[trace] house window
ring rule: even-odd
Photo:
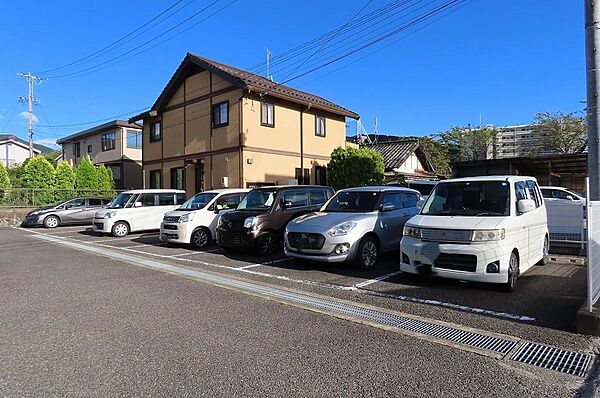
[[[92,146],[91,144],[87,146],[87,153],[92,153]]]
[[[150,171],[150,188],[153,189],[160,189],[162,185],[162,175],[161,170],[154,170]]]
[[[315,117],[315,135],[321,137],[325,137],[326,133],[326,128],[325,117],[317,115]]]
[[[161,140],[161,123],[159,122],[153,122],[151,123],[150,124],[150,141],[152,142]]]
[[[261,125],[263,126],[270,127],[274,127],[274,104],[264,103],[265,102],[261,103]]]
[[[79,157],[81,156],[80,151],[80,142],[74,142],[73,145],[73,156],[75,157]]]
[[[174,189],[179,189],[183,190],[184,188],[184,169],[183,167],[180,167],[176,168],[172,168],[171,171],[171,188]]]
[[[303,174],[300,168],[296,168],[295,171],[295,178],[298,182],[299,185],[309,185],[310,183],[310,176],[309,169],[304,169],[304,170]]]
[[[142,135],[140,131],[132,130],[127,130],[127,147],[137,149],[142,148]]]
[[[212,110],[212,119],[213,127],[219,127],[228,125],[229,105],[229,101],[225,101],[220,103],[213,105]]]
[[[327,185],[326,174],[326,170],[327,170],[325,166],[316,166],[315,169],[315,184],[318,185],[323,185],[323,186]]]
[[[115,132],[113,131],[102,134],[101,139],[101,147],[102,151],[106,151],[111,150],[115,148]]]

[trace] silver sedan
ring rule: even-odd
[[[364,270],[375,266],[380,253],[399,249],[404,223],[418,213],[417,202],[421,197],[418,191],[406,188],[387,186],[374,186],[347,189],[339,191],[327,202],[319,212],[309,214],[292,220],[285,229],[285,253],[291,257],[328,262],[354,262]]]

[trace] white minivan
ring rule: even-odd
[[[409,273],[433,274],[441,277],[472,281],[500,284],[508,291],[514,290],[517,278],[537,263],[544,264],[548,256],[549,240],[546,211],[540,188],[535,178],[519,176],[487,176],[440,181],[422,206],[421,212],[406,223],[401,244],[400,270]]]
[[[250,189],[219,189],[202,192],[197,194],[175,210],[169,212],[164,215],[160,230],[160,239],[166,242],[184,244],[188,244],[195,248],[201,248],[205,246],[215,238],[215,231],[219,217],[223,212],[230,211],[236,208],[249,190]]]
[[[131,232],[151,230],[155,230],[159,229],[164,213],[172,210],[178,207],[186,201],[186,194],[184,190],[170,189],[138,189],[120,193],[110,204],[108,207],[97,212],[94,217],[93,224],[93,231],[99,233],[110,233],[116,237],[123,237],[127,235]]]

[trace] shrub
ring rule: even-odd
[[[92,164],[90,157],[86,155],[82,159],[77,167],[75,171],[75,187],[79,192],[80,195],[91,195],[96,191],[100,189],[99,184],[100,181],[98,169]]]
[[[330,161],[328,165],[328,181],[331,186],[337,190],[351,187],[375,185],[381,185],[384,180],[384,161],[382,155],[370,148],[346,148],[338,147],[332,152]]]
[[[56,169],[55,185],[56,189],[56,200],[62,200],[70,198],[74,196],[75,174],[72,167],[70,163],[64,161],[59,163]]]
[[[35,205],[42,205],[50,203],[54,201],[55,170],[51,163],[47,159],[42,156],[36,156],[29,159],[23,169],[22,178],[22,183],[24,187],[34,189],[33,193],[32,204]]]

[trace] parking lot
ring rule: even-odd
[[[551,262],[545,266],[536,266],[520,278],[516,292],[507,293],[489,285],[407,275],[398,271],[398,256],[391,254],[385,255],[375,269],[366,272],[345,264],[329,264],[291,259],[279,252],[269,257],[259,257],[247,252],[227,252],[214,244],[201,251],[161,242],[158,232],[135,233],[123,238],[96,235],[86,225],[52,229],[22,229],[28,235],[46,235],[66,240],[150,258],[165,260],[190,267],[283,285],[297,289],[322,290],[339,297],[374,302],[387,308],[414,311],[419,314],[434,312],[437,316],[450,321],[511,330],[532,327],[541,327],[563,332],[575,332],[575,315],[585,298],[585,267],[571,262]]]

